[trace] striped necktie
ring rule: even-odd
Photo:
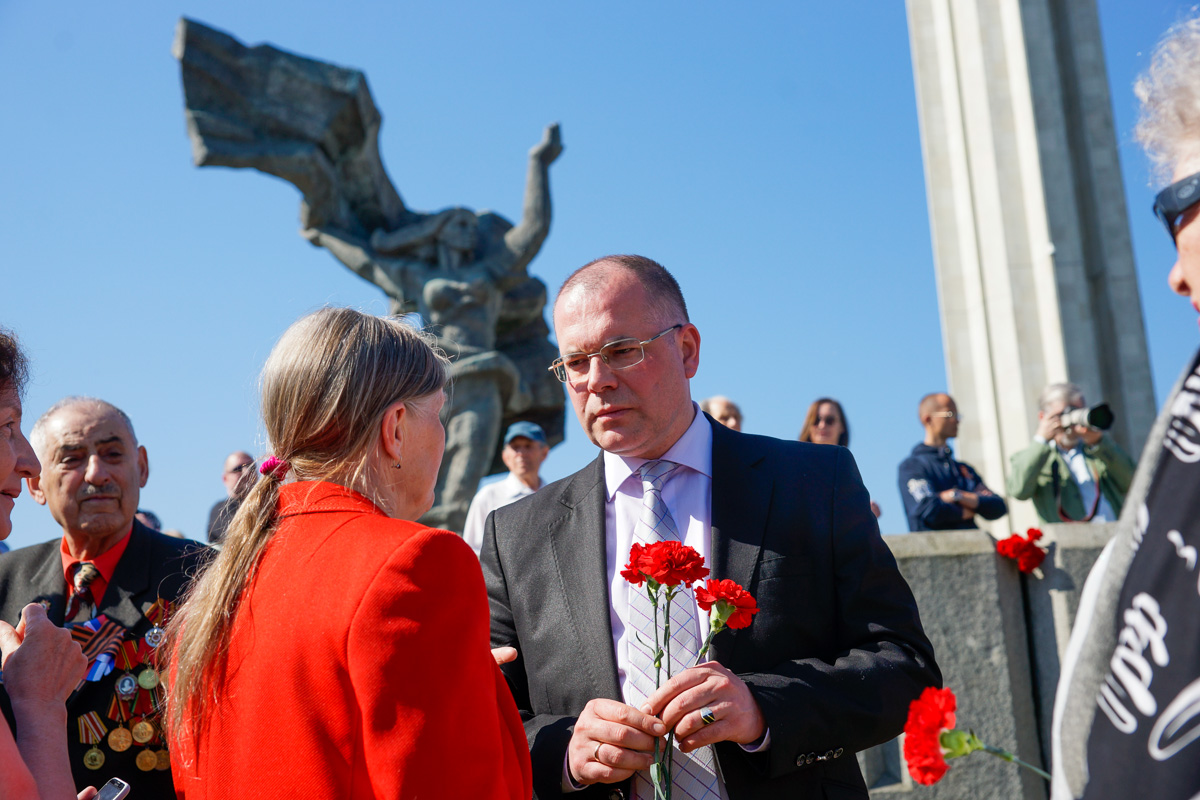
[[[626,702],[636,708],[655,691],[654,665],[649,650],[638,641],[652,643],[656,640],[653,609],[644,587],[629,585],[629,627],[634,634],[627,637],[627,662],[630,666],[625,688]],[[637,470],[643,486],[643,507],[634,531],[634,541],[644,545],[660,541],[682,541],[672,514],[662,498],[662,488],[679,464],[658,459],[644,464]],[[675,749],[672,773],[674,796],[691,800],[720,800],[713,748],[704,747],[687,754]],[[672,602],[670,619],[671,631],[670,675],[674,675],[693,665],[699,650],[699,627],[694,595],[681,586]],[[654,793],[648,770],[635,774],[634,791],[638,800],[653,800]],[[667,674],[664,668],[661,682],[666,683]]]

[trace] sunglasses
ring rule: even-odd
[[[1200,173],[1196,173],[1166,187],[1157,195],[1153,207],[1154,213],[1164,225],[1177,247],[1177,235],[1182,218],[1190,208],[1200,202]]]

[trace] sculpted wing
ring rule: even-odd
[[[334,228],[365,239],[376,228],[392,230],[414,219],[386,174],[377,148],[381,118],[362,72],[291,54],[269,45],[247,47],[232,36],[183,17],[177,28],[172,54],[180,61],[189,135],[196,165],[257,169],[290,182],[302,192],[301,224],[303,228]]]

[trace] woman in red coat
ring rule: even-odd
[[[263,464],[263,476],[233,518],[222,550],[169,623],[172,681],[168,706],[171,764],[179,798],[313,797],[331,798],[529,798],[532,792],[527,743],[514,701],[490,652],[487,597],[477,559],[460,537],[413,522],[431,507],[445,436],[438,414],[444,401],[445,363],[420,334],[400,322],[345,309],[324,309],[294,323],[273,350],[263,370],[263,414],[274,455]]]

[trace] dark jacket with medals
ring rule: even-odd
[[[129,671],[136,675],[148,667],[138,664],[128,671],[119,654],[111,672],[96,682],[86,682],[67,702],[67,721],[68,750],[77,789],[100,785],[115,776],[131,784],[131,795],[140,798],[175,798],[170,769],[141,769],[136,764],[138,755],[147,750],[156,753],[164,748],[161,732],[145,745],[136,743],[122,752],[114,752],[109,745],[108,735],[118,724],[109,718],[118,679]],[[96,611],[125,629],[121,640],[141,642],[155,624],[145,615],[160,599],[174,603],[206,557],[205,548],[192,541],[172,538],[148,529],[135,519],[126,550],[122,555]],[[16,626],[24,606],[32,602],[45,602],[49,619],[60,627],[64,622],[67,588],[62,566],[60,538],[20,549],[0,556],[0,618]],[[107,732],[97,745],[81,743],[79,717],[95,710]],[[85,766],[85,754],[94,747],[103,754],[103,764],[94,770]],[[0,706],[10,726],[14,724],[8,696],[0,686]],[[157,714],[148,714],[157,729]]]

